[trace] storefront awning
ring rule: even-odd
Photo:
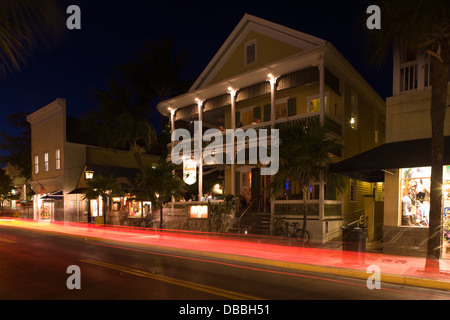
[[[331,172],[343,175],[351,178],[368,182],[384,182],[384,172],[394,169],[416,167],[431,166],[431,138],[426,139],[422,139],[388,143],[372,149],[357,155],[331,165],[330,170]],[[450,164],[450,136],[444,137],[444,164]]]
[[[88,189],[86,188],[77,188],[73,190],[68,193],[69,194],[81,194],[86,193],[84,192]]]
[[[46,195],[42,197],[41,198],[41,199],[46,200],[53,200],[62,199],[63,197],[63,191],[61,190],[59,191],[53,192]]]

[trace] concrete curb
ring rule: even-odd
[[[266,259],[212,252],[208,252],[184,249],[172,249],[175,251],[200,256],[212,258],[257,264],[267,266],[277,267],[302,271],[315,272],[330,275],[334,275],[367,280],[371,274],[364,271],[359,270],[333,267],[289,262],[284,261],[270,260]],[[445,290],[450,290],[450,282],[424,278],[420,278],[407,276],[381,273],[381,282],[404,285]],[[165,250],[173,248],[162,247]]]

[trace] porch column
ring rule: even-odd
[[[171,129],[171,133],[173,133],[175,129],[175,124],[174,120],[175,112],[176,110],[169,107],[170,115],[170,121]],[[172,217],[174,213],[174,205],[175,199],[173,195],[172,194],[171,201],[171,213]],[[171,151],[173,150],[174,146],[174,142],[171,138]],[[175,169],[174,172],[175,174]],[[142,215],[143,217],[143,212]]]
[[[199,168],[198,187],[199,199],[198,199],[200,202],[203,196],[202,190],[203,174],[203,161],[202,156],[203,152],[202,133],[202,113],[203,101],[202,101],[197,98],[196,97],[196,101],[198,106],[198,120],[199,124],[198,133],[197,131],[198,136],[197,140],[199,144],[197,147],[201,151],[199,154],[199,159],[196,160],[199,161]],[[194,144],[195,146],[195,141]]]
[[[325,191],[325,184],[323,180],[321,180],[319,186],[319,220],[322,221],[324,220],[324,209]]]
[[[235,97],[237,91],[230,87],[228,88],[231,98],[231,129],[235,130],[236,126],[236,120],[235,116],[236,108],[236,101]],[[234,146],[233,149],[233,158],[231,164],[231,194],[236,197],[235,182],[235,172],[234,151]],[[234,144],[234,140],[233,138],[233,142]]]
[[[323,125],[325,121],[325,100],[324,93],[325,73],[324,60],[322,55],[322,58],[318,66],[319,70],[319,86],[320,106],[320,123]]]
[[[271,92],[271,123],[272,127],[274,126],[275,122],[275,106],[276,108],[275,101],[275,92],[276,78],[271,74],[268,75],[270,84]]]

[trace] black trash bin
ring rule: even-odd
[[[367,228],[358,226],[354,227],[347,226],[342,228],[343,250],[348,251],[365,252],[366,246]]]

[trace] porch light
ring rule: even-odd
[[[269,73],[271,74],[268,74],[269,81],[272,89],[275,87],[276,79],[273,75],[274,74]]]
[[[89,179],[93,179],[94,171],[86,170],[85,173],[85,178],[89,180]]]
[[[350,119],[350,126],[351,128],[356,130],[356,125],[357,127],[356,122],[356,117],[352,115]]]

